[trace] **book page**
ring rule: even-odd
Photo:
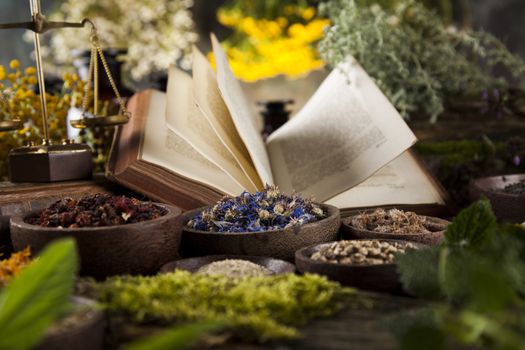
[[[254,192],[256,188],[243,171],[233,156],[226,148],[205,117],[195,103],[193,93],[193,83],[190,75],[172,66],[169,70],[167,92],[166,123],[168,128],[180,136],[198,152],[207,159],[232,177],[241,187]]]
[[[303,108],[296,116],[271,135],[266,143],[276,184],[286,193],[296,192],[323,201],[347,190],[362,182],[411,146],[417,139],[392,105],[358,63],[352,59],[334,69]],[[350,76],[349,80],[344,72]]]
[[[225,53],[216,37],[212,33],[211,37],[216,66],[218,86],[230,113],[236,128],[249,153],[257,171],[263,183],[268,184],[273,184],[274,182],[267,152],[262,136],[257,126],[257,122],[251,112],[251,109],[248,101],[242,90],[240,83],[235,77],[230,67]]]
[[[402,205],[435,204],[444,205],[445,201],[438,190],[409,151],[407,151],[384,167],[368,179],[357,186],[334,197],[324,202],[341,208],[351,208],[368,207],[382,205]]]
[[[142,143],[142,150],[141,159],[148,162],[156,164],[176,173],[183,176],[216,188],[221,191],[231,195],[236,195],[244,189],[228,175],[196,151],[182,138],[172,131],[167,128],[165,120],[166,102],[166,94],[156,91],[152,95]]]
[[[252,183],[252,187],[262,188],[263,183],[256,170],[246,146],[238,133],[228,109],[220,93],[215,75],[207,59],[198,49],[194,47],[193,52],[193,94],[196,102],[201,111],[224,146],[233,156],[245,174]]]

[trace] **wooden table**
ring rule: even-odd
[[[350,307],[329,318],[318,319],[313,321],[300,329],[304,338],[292,343],[280,343],[263,345],[243,344],[231,344],[215,347],[213,349],[234,350],[289,350],[293,349],[312,350],[322,349],[333,350],[353,349],[366,350],[384,349],[388,350],[397,348],[396,340],[381,324],[383,317],[400,311],[422,306],[417,300],[409,298],[382,294],[360,292],[356,302]],[[2,236],[9,237],[8,226],[9,216],[33,210],[41,209],[52,201],[65,196],[75,197],[90,193],[103,192],[118,194],[136,195],[128,192],[123,188],[108,182],[101,177],[94,180],[48,184],[20,184],[0,183],[0,250],[2,243]],[[145,327],[130,327],[130,332],[124,341],[146,335],[151,332]]]

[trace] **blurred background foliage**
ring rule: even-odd
[[[446,21],[459,23],[478,29],[482,28],[502,39],[512,51],[525,57],[525,32],[519,24],[525,16],[525,3],[521,0],[421,0],[426,4],[437,10]],[[230,7],[235,1],[216,0],[212,1],[202,0],[194,0],[193,15],[201,39],[198,45],[204,49],[208,48],[208,32],[213,31],[217,32],[220,38],[224,38],[230,33],[216,21],[216,10],[225,4]],[[12,58],[19,57],[25,66],[32,64],[29,54],[32,49],[32,45],[22,40],[23,31],[19,30],[0,31],[0,64],[7,65]],[[28,20],[28,1],[3,0],[0,3],[0,22]],[[281,1],[273,0],[253,0],[251,8],[257,11],[258,7],[265,7],[264,12],[252,11],[252,13],[258,13],[257,17],[274,18],[279,8]],[[359,0],[360,4],[367,4],[378,3],[387,8],[395,5],[399,0]],[[48,13],[64,1],[62,0],[42,0],[43,10]],[[320,1],[286,1],[296,3],[316,6]]]
[[[194,24],[190,25],[191,18],[186,15],[183,22],[198,34],[197,46],[204,52],[210,52],[209,33],[215,32],[226,49],[237,77],[249,83],[247,88],[273,80],[272,91],[277,83],[283,92],[292,93],[292,82],[282,78],[297,79],[299,86],[315,85],[326,71],[323,59],[331,56],[319,54],[318,47],[323,37],[323,30],[330,24],[329,11],[321,16],[318,11],[319,5],[335,7],[330,18],[339,21],[337,7],[339,0],[218,0],[214,1],[196,0],[166,0],[166,4],[182,1],[186,6],[190,6]],[[462,31],[485,30],[489,38],[495,37],[514,54],[525,58],[525,33],[519,24],[525,16],[525,2],[521,0],[420,0],[415,2],[417,9],[425,9],[423,20],[429,19],[431,25],[414,25],[414,31],[424,31],[413,44],[417,46],[419,40],[435,37],[433,29],[438,27],[442,34],[449,29],[461,37]],[[463,118],[465,106],[474,117],[465,122],[466,127],[478,126],[477,120],[495,120],[502,125],[506,123],[505,115],[516,115],[513,103],[524,96],[507,89],[494,90],[492,85],[483,86],[482,91],[476,91],[476,100],[457,105],[442,102],[439,95],[422,95],[417,83],[410,95],[422,98],[403,101],[411,101],[411,105],[396,103],[396,88],[387,93],[402,113],[423,116],[427,123],[429,115],[435,121],[443,109],[456,111],[456,121]],[[10,60],[17,58],[21,67],[32,66],[32,43],[23,40],[24,30],[0,31],[0,64],[4,67],[6,83]],[[0,134],[0,179],[5,179],[6,156],[9,149],[40,138],[38,131],[25,130],[21,132]],[[112,129],[88,131],[80,135],[80,139],[88,141],[95,150],[95,164],[98,171],[102,170],[112,135]],[[29,18],[29,1],[1,0],[0,5],[0,22],[24,21]],[[355,0],[356,6],[372,13],[378,8],[382,9],[384,22],[396,20],[392,17],[407,0]],[[162,88],[164,80],[154,82],[150,80],[136,81],[129,76],[120,82],[135,90],[153,86]],[[44,13],[50,16],[59,11],[66,0],[41,0]],[[65,112],[61,109],[51,131],[58,139],[65,136]],[[54,78],[55,89],[50,89],[50,94],[60,95],[64,83],[62,70],[57,76],[47,75],[50,84]],[[38,127],[38,118],[26,113],[27,127]],[[141,22],[155,21],[155,11],[144,11]],[[384,60],[375,73],[371,68],[371,74],[390,75]],[[446,44],[447,37],[441,36],[442,47],[455,51],[454,43]],[[140,6],[158,6],[159,2],[141,1]],[[78,49],[89,49],[89,43],[78,41]],[[356,28],[354,34],[364,34],[371,28]],[[488,47],[499,46],[499,42],[494,40],[489,42]],[[317,80],[309,79],[312,71],[318,73]],[[441,89],[446,83],[446,79],[438,81]],[[16,96],[21,97],[23,92],[11,91]],[[393,54],[403,51],[391,47]],[[34,86],[29,90],[38,95]],[[70,71],[76,71],[78,67],[69,67]],[[512,151],[514,157],[522,151]],[[453,167],[446,166],[446,171],[452,171]],[[342,2],[347,8],[350,0]],[[362,22],[373,20],[373,15]],[[50,56],[45,64],[50,67]],[[128,90],[125,95],[129,96],[133,91]],[[403,45],[403,39],[395,45]],[[82,66],[78,72],[82,78]],[[44,36],[49,40],[50,32]],[[373,44],[369,48],[373,55]],[[468,56],[463,63],[469,63]],[[280,76],[279,80],[269,78]],[[494,143],[502,140],[496,137]],[[488,162],[487,168],[494,168]],[[13,88],[20,90],[21,85]],[[411,120],[411,126],[417,128]]]

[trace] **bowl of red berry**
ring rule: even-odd
[[[36,253],[45,247],[50,241],[64,237],[73,237],[76,241],[81,262],[80,275],[103,279],[109,276],[125,274],[135,275],[142,274],[155,274],[161,266],[177,257],[182,231],[182,210],[177,207],[165,204],[142,201],[130,197],[105,194],[96,194],[77,198],[64,198],[52,203],[44,209],[27,214],[12,217],[10,223],[11,237],[15,251],[24,250],[28,245]]]

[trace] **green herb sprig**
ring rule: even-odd
[[[525,228],[519,225],[497,224],[488,201],[484,200],[473,204],[459,214],[447,230],[443,244],[438,247],[408,252],[397,259],[398,267],[405,290],[414,295],[434,301],[434,305],[427,309],[395,317],[390,324],[394,325],[393,329],[400,338],[403,349],[446,349],[452,342],[483,349],[522,349],[525,342]]]
[[[386,10],[378,5],[367,6],[353,0],[330,0],[320,4],[320,13],[327,15],[334,23],[326,32],[320,44],[321,56],[334,67],[350,55],[354,56],[405,118],[417,113],[428,116],[433,123],[445,109],[447,101],[454,98],[462,99],[476,97],[481,100],[484,91],[498,89],[498,94],[504,93],[513,85],[522,85],[525,73],[525,61],[509,52],[503,43],[487,32],[460,30],[447,24],[433,11],[424,6],[421,2],[413,0],[400,1],[395,7]],[[495,77],[492,70],[497,66],[504,69],[518,81],[512,83],[502,77]]]

